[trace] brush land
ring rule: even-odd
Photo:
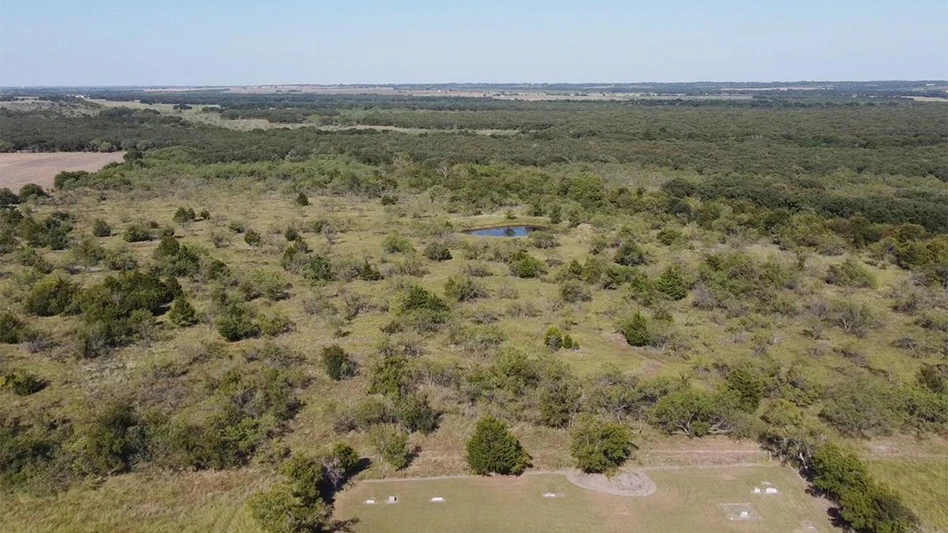
[[[695,99],[568,99],[521,100],[424,95],[99,90],[82,98],[46,92],[4,95],[0,144],[5,157],[57,157],[65,171],[31,185],[0,190],[0,522],[11,531],[249,531],[630,530],[807,531],[846,527],[859,531],[944,531],[948,432],[948,116],[943,103],[912,101],[910,91],[864,94],[848,91],[755,91],[752,98]],[[653,496],[625,497],[587,491],[550,472],[574,469],[611,474],[643,467],[658,487]],[[765,479],[781,488],[774,500],[760,500],[751,490]],[[751,504],[756,518],[733,520],[724,504]],[[73,170],[65,161],[77,157],[109,157],[92,168]],[[364,499],[403,493],[399,505],[365,506]],[[471,229],[517,227],[499,237],[472,236]]]

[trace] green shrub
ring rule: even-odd
[[[257,232],[251,229],[246,231],[244,238],[244,240],[248,245],[253,247],[257,246],[261,243],[262,239],[261,235]]]
[[[627,266],[635,266],[645,264],[646,260],[644,253],[640,249],[637,244],[629,240],[626,240],[620,245],[615,254],[614,258],[614,262],[620,265]]]
[[[27,396],[43,390],[48,385],[47,381],[33,374],[25,372],[14,372],[4,375],[0,381],[0,386],[8,389],[18,396]]]
[[[451,300],[461,302],[474,300],[486,296],[486,291],[477,283],[471,278],[467,276],[452,276],[445,284],[445,296]]]
[[[364,281],[377,281],[382,279],[383,277],[379,270],[366,259],[359,268],[357,277]]]
[[[243,305],[232,303],[225,310],[216,320],[216,326],[218,331],[227,341],[232,342],[244,339],[256,337],[261,334],[261,326],[255,322],[253,314],[249,308]]]
[[[180,327],[187,327],[196,324],[198,320],[197,314],[193,306],[184,297],[180,297],[174,299],[168,314],[168,316],[172,323]]]
[[[383,460],[384,460],[397,470],[401,470],[408,466],[411,461],[412,455],[408,443],[409,434],[406,431],[396,426],[384,425],[378,425],[371,428],[369,436],[372,443]]]
[[[283,300],[289,297],[289,289],[291,285],[282,275],[277,272],[261,270],[251,270],[239,283],[238,288],[242,294],[245,300],[253,300],[262,296],[271,301],[276,301]]]
[[[578,468],[588,473],[613,473],[631,456],[635,446],[632,441],[631,431],[625,426],[614,422],[605,422],[596,418],[587,416],[582,418],[576,426],[570,432],[571,438],[570,453],[576,460]]]
[[[426,396],[417,394],[407,394],[399,397],[395,403],[395,409],[396,415],[399,421],[404,428],[411,432],[420,432],[424,434],[430,434],[436,430],[440,421],[440,413],[432,408]]]
[[[410,241],[396,233],[394,233],[387,236],[383,241],[383,250],[389,253],[411,253],[414,249]]]
[[[552,326],[545,331],[544,340],[544,344],[553,351],[556,351],[563,347],[563,337],[561,331],[556,326]]]
[[[19,200],[23,202],[38,199],[48,198],[48,194],[44,191],[42,187],[34,183],[30,183],[22,186],[19,192]]]
[[[324,369],[329,377],[334,380],[338,381],[353,377],[357,374],[357,364],[345,351],[342,347],[334,344],[323,348],[321,355],[321,359]]]
[[[390,398],[398,398],[411,392],[414,387],[414,376],[408,360],[404,355],[396,354],[385,354],[373,361],[370,372],[369,394],[382,394]]]
[[[4,207],[19,204],[20,202],[20,198],[8,188],[4,187],[5,188],[0,188],[0,207]]]
[[[503,421],[487,416],[480,419],[472,436],[466,446],[468,465],[475,474],[484,475],[495,473],[506,475],[520,475],[529,465],[530,457],[521,445],[519,441],[509,430]]]
[[[100,263],[105,257],[105,250],[96,240],[87,236],[79,240],[70,250],[72,260],[75,264],[86,267],[92,267]]]
[[[123,235],[123,240],[130,243],[137,242],[150,241],[156,238],[154,231],[146,225],[139,223],[134,223],[125,228]]]
[[[509,266],[511,273],[515,276],[521,278],[534,278],[542,276],[546,270],[544,265],[541,261],[521,250],[514,254],[510,259]]]
[[[20,231],[22,236],[33,247],[48,247],[54,250],[61,250],[67,248],[69,243],[69,236],[73,228],[72,223],[72,215],[61,212],[55,212],[39,221],[34,220],[31,216],[23,218],[20,224]]]
[[[180,224],[192,222],[196,220],[197,216],[193,208],[189,208],[179,207],[173,216],[173,221]]]
[[[130,405],[116,402],[108,405],[78,430],[76,440],[71,447],[76,457],[74,464],[79,473],[87,475],[106,476],[126,472],[131,468],[137,458],[147,450],[146,433],[134,408]]]
[[[690,289],[690,285],[680,265],[671,265],[664,270],[655,284],[655,288],[666,297],[671,300],[680,300],[686,297]]]
[[[528,238],[532,246],[539,249],[550,249],[559,245],[557,241],[556,236],[552,233],[544,231],[535,231],[530,233]]]
[[[830,266],[824,279],[828,283],[845,287],[862,288],[873,288],[877,285],[875,278],[870,271],[857,261],[851,258],[848,258],[839,264],[831,265]]]
[[[304,192],[300,191],[295,200],[297,205],[302,206],[307,206],[310,204],[309,200],[307,196]]]
[[[669,228],[665,228],[658,233],[657,236],[658,241],[662,244],[668,246],[684,240],[683,234],[677,230]]]
[[[97,218],[93,221],[92,232],[93,236],[98,237],[110,237],[112,234],[112,229],[110,225],[105,221]]]
[[[440,241],[434,241],[427,246],[424,251],[424,256],[433,261],[444,261],[452,259],[452,255],[448,246],[444,243]]]
[[[581,282],[573,280],[567,280],[560,284],[560,295],[564,302],[573,303],[592,300],[592,295],[586,286]]]
[[[105,249],[104,264],[109,270],[118,271],[131,271],[138,268],[138,261],[126,245]]]
[[[0,314],[0,343],[5,344],[16,344],[24,340],[24,335],[26,332],[26,325],[16,315],[8,311],[2,311]]]
[[[629,345],[638,347],[647,346],[651,344],[653,340],[653,333],[650,328],[647,318],[638,312],[619,324],[619,331],[626,340]]]
[[[448,305],[443,299],[419,286],[411,285],[399,295],[392,308],[396,315],[418,329],[425,331],[433,331],[448,321],[450,317],[450,309]]]
[[[30,313],[40,316],[50,316],[73,313],[78,310],[76,305],[80,290],[77,284],[62,276],[54,275],[45,277],[35,284],[24,302],[24,306]]]

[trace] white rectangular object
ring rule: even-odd
[[[432,497],[430,501],[436,503],[442,503],[445,501],[443,497]]]
[[[777,488],[771,487],[769,487],[765,489],[765,493],[768,494],[777,494],[779,493]]]

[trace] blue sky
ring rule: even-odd
[[[282,83],[537,82],[752,81],[912,79],[948,79],[948,1],[800,0],[789,2],[713,0],[457,1],[303,0],[141,0],[137,2],[90,0],[0,0],[0,85],[224,85]]]

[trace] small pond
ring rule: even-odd
[[[532,232],[542,230],[542,227],[534,226],[509,226],[486,228],[470,230],[463,232],[468,235],[486,237],[522,237],[527,235]]]

